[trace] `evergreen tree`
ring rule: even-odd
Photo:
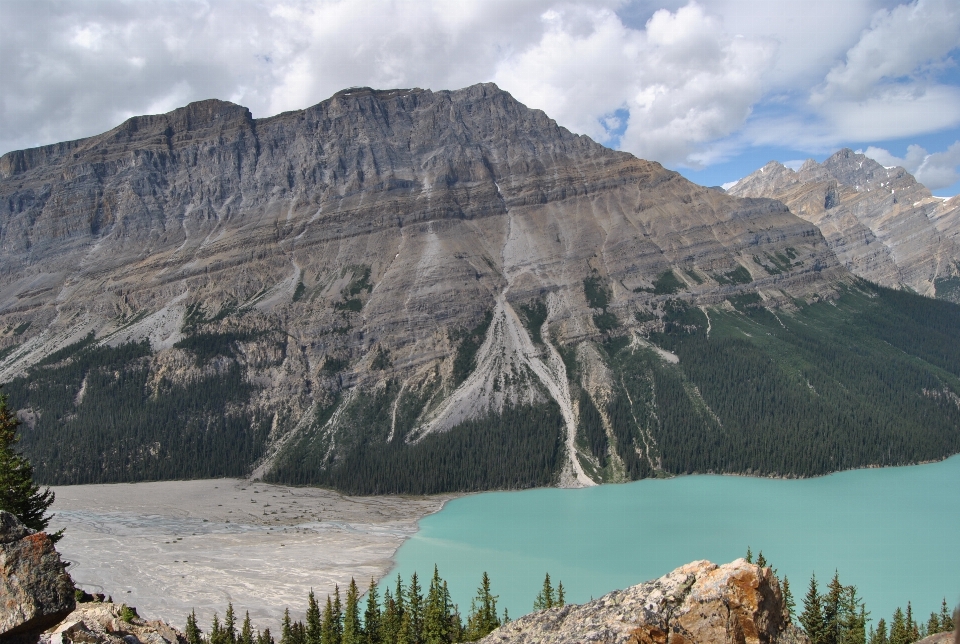
[[[449,641],[449,613],[445,601],[442,582],[439,576],[438,569],[435,564],[434,572],[429,587],[423,611],[423,628],[422,641],[426,644],[441,644]]]
[[[745,557],[746,562],[749,563],[753,563],[753,556],[752,551],[749,545],[748,545]]]
[[[292,628],[293,644],[306,644],[306,630],[303,622],[299,621],[293,623]]]
[[[352,577],[346,595],[346,601],[341,642],[343,644],[362,644],[362,632],[359,611],[359,595],[357,585]]]
[[[909,642],[914,642],[921,638],[918,627],[914,619],[913,615],[911,602],[908,601],[908,606],[906,616],[906,622]]]
[[[392,595],[389,588],[384,591],[383,609],[380,624],[380,640],[382,644],[395,644],[399,633],[401,616],[397,609],[397,604]]]
[[[785,621],[789,623],[792,621],[792,617],[795,613],[795,601],[790,588],[789,581],[786,575],[785,575],[783,580],[782,593],[785,610]]]
[[[820,595],[818,589],[815,573],[811,578],[807,593],[803,600],[804,609],[799,618],[800,624],[803,629],[807,634],[812,644],[824,644],[824,618]]]
[[[187,640],[187,644],[203,644],[202,632],[198,626],[196,618],[195,610],[192,610],[190,615],[188,615],[185,629],[185,633]]]
[[[33,482],[33,467],[24,456],[15,451],[14,446],[18,441],[17,430],[20,422],[13,411],[9,409],[6,395],[0,392],[0,509],[15,515],[26,527],[41,532],[45,531],[51,518],[45,514],[54,501],[54,493],[48,488],[41,491],[38,485]],[[48,535],[55,544],[62,536],[62,530]]]
[[[397,632],[396,644],[414,644],[413,634],[414,632],[414,627],[411,618],[411,611],[405,610],[401,616],[400,625]]]
[[[210,631],[209,644],[226,644],[226,637],[221,625],[218,615],[214,613]]]
[[[364,627],[363,631],[365,644],[380,644],[382,631],[381,624],[381,615],[377,587],[373,578],[371,578],[367,596],[367,603],[364,615]]]
[[[871,627],[871,633],[869,641],[869,644],[889,644],[889,640],[887,634],[887,629],[885,620],[882,617],[878,622],[875,632]]]
[[[555,606],[560,607],[564,606],[566,602],[565,597],[565,591],[562,582],[563,581],[559,581],[557,589],[557,597],[555,602]]]
[[[504,607],[504,612],[502,621],[502,625],[504,625],[508,624],[512,621],[509,616],[508,609]]]
[[[228,608],[225,614],[224,624],[223,628],[224,632],[225,640],[228,644],[236,644],[237,641],[236,624],[234,609],[231,602],[228,603]]]
[[[249,614],[246,610],[244,619],[238,640],[239,644],[254,644],[254,638]]]
[[[335,589],[333,601],[331,620],[333,628],[333,644],[341,644],[343,636],[343,613],[341,597],[339,589],[339,585],[335,584]]]
[[[898,607],[895,611],[890,627],[889,638],[889,644],[910,644],[909,631],[905,617],[902,609]]]
[[[940,624],[939,615],[935,612],[931,612],[930,616],[926,625],[925,630],[926,635],[929,635],[941,632],[940,629]]]
[[[339,621],[339,613],[335,612],[335,608],[330,596],[328,594],[321,626],[321,640],[322,644],[340,644],[340,639],[339,634],[340,630]]]
[[[763,554],[762,550],[761,550],[758,555],[756,563],[758,566],[762,568],[767,567],[767,562]]]
[[[471,601],[471,611],[468,617],[465,636],[467,641],[476,641],[485,636],[501,625],[497,613],[496,604],[498,596],[493,595],[490,589],[490,582],[488,574],[484,572],[481,580],[481,584],[477,591],[477,596]]]
[[[945,597],[942,602],[939,622],[940,624],[940,632],[949,632],[954,630],[956,626],[953,617],[948,608]]]
[[[822,644],[841,644],[842,603],[844,588],[840,582],[837,571],[827,587],[827,592],[822,599],[823,628],[822,635]]]
[[[306,634],[307,644],[322,644],[322,616],[312,587],[308,595],[308,606],[306,614]]]
[[[857,588],[853,586],[848,586],[843,589],[840,614],[840,644],[866,644],[866,632],[867,612],[864,604],[857,595]]]
[[[262,633],[258,632],[257,640],[257,644],[275,644],[274,639],[271,634],[269,628],[265,628]]]
[[[421,644],[423,633],[423,604],[424,600],[422,592],[416,572],[411,575],[411,580],[406,595],[406,599],[405,614],[409,613],[409,623],[410,627],[409,636],[411,644]]]
[[[464,625],[457,605],[453,604],[448,587],[447,582],[443,580],[442,585],[442,591],[443,603],[447,615],[449,640],[452,642],[462,642],[464,633]]]
[[[281,635],[280,644],[295,644],[293,630],[289,610],[289,608],[286,608],[282,622]]]
[[[555,605],[554,591],[550,579],[549,573],[546,573],[541,591],[537,596],[534,603],[534,610],[541,610],[551,608]]]

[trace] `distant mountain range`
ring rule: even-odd
[[[774,161],[735,184],[727,191],[735,196],[775,198],[786,204],[793,213],[817,226],[831,248],[848,269],[856,275],[885,286],[907,289],[928,296],[960,302],[960,198],[943,199],[936,197],[902,167],[886,168],[866,156],[844,148],[819,165],[811,159],[795,172]]]
[[[847,151],[797,173],[773,165],[743,180],[728,194],[692,184],[676,173],[573,134],[489,83],[453,91],[348,89],[311,108],[260,120],[230,102],[202,101],[163,115],[135,117],[101,136],[6,154],[0,160],[0,381],[24,422],[22,445],[45,483],[69,483],[240,475],[371,493],[584,485],[690,472],[729,472],[803,476],[852,467],[933,460],[960,451],[960,307],[909,292],[956,299],[956,204],[941,204],[904,172],[856,168],[874,174],[859,181]],[[922,248],[936,230],[939,245]]]

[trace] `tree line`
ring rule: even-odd
[[[507,610],[500,616],[497,610],[498,596],[492,593],[489,576],[484,572],[465,623],[461,617],[458,606],[452,603],[446,580],[441,579],[436,565],[425,595],[415,571],[407,585],[397,576],[395,590],[385,589],[381,601],[376,583],[372,578],[363,604],[356,581],[352,579],[343,598],[338,585],[322,607],[311,589],[309,593],[305,621],[292,621],[288,607],[285,611],[279,637],[279,644],[441,644],[477,641],[510,620]],[[188,616],[185,631],[188,644],[278,644],[268,629],[254,632],[248,611],[239,627],[232,602],[227,608],[223,622],[216,613],[206,634],[198,626],[195,610]],[[542,588],[534,601],[534,610],[565,606],[565,592],[561,581],[554,589],[548,572]]]

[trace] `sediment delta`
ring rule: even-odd
[[[352,497],[317,488],[295,488],[229,479],[57,487],[52,529],[67,528],[58,547],[77,586],[92,593],[101,592],[138,609],[142,615],[182,627],[191,609],[195,609],[202,628],[207,631],[215,610],[222,617],[228,602],[232,602],[240,618],[248,610],[255,627],[276,629],[287,606],[295,618],[302,618],[311,587],[322,601],[337,583],[343,590],[353,577],[363,589],[389,572],[396,549],[416,530],[419,519],[438,510],[455,494],[423,497],[378,496]]]

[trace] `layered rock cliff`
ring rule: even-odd
[[[907,288],[919,293],[960,302],[960,201],[937,198],[902,167],[886,168],[864,155],[844,148],[820,164],[810,159],[796,172],[774,161],[736,183],[728,192],[737,196],[779,198],[795,214],[817,226],[838,258],[856,275],[892,288]]]
[[[826,402],[805,392],[849,387],[849,382],[822,383],[796,365],[821,364],[819,355],[785,359],[783,350],[756,344],[768,357],[755,359],[735,342],[777,336],[797,312],[859,288],[816,228],[775,200],[738,198],[692,184],[673,172],[571,133],[489,83],[455,91],[350,89],[308,109],[255,120],[243,106],[208,100],[162,115],[136,117],[98,137],[5,154],[0,164],[0,377],[26,426],[22,444],[43,480],[62,483],[247,475],[294,483],[319,483],[357,492],[428,492],[630,480],[659,472],[740,471],[804,474],[869,463],[937,458],[958,447],[948,435],[956,386],[932,371],[907,382],[899,365],[882,361],[899,388],[881,404],[919,396],[941,422],[914,429],[937,436],[869,454],[837,448],[844,432],[809,446],[809,423],[845,428],[844,419],[861,416],[845,398]],[[852,444],[883,445],[917,415],[903,406],[876,411],[879,424]],[[801,382],[803,401],[770,407],[745,373],[788,394]],[[693,346],[678,365],[682,338],[727,342],[729,358]],[[759,446],[786,427],[796,433],[771,460]],[[779,310],[774,327],[757,330],[775,318],[748,319],[760,309]]]

